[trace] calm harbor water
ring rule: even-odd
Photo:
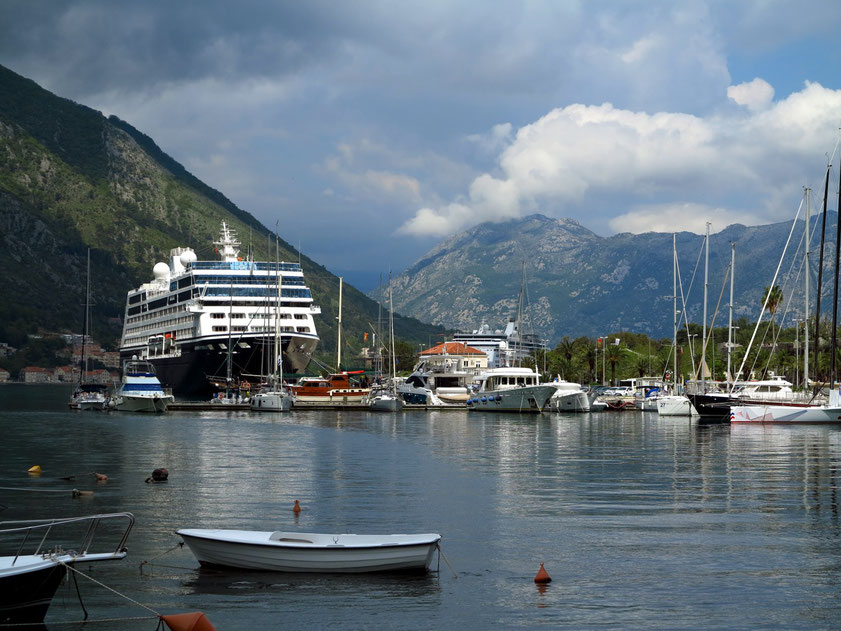
[[[841,522],[838,493],[841,444],[840,428],[703,425],[681,418],[627,412],[576,415],[546,414],[539,417],[458,412],[407,412],[396,414],[309,411],[262,415],[241,412],[173,413],[160,417],[115,413],[78,413],[65,409],[68,391],[57,387],[0,386],[0,486],[26,490],[0,490],[1,519],[36,518],[131,510],[137,519],[125,561],[89,569],[94,578],[161,614],[203,610],[217,629],[544,629],[838,629],[841,618]],[[368,533],[441,532],[444,552],[457,577],[442,559],[439,572],[423,576],[306,576],[200,570],[187,549],[173,549],[180,526]],[[151,616],[146,610],[93,583],[79,579],[85,603],[93,620]],[[60,588],[46,620],[52,630],[83,617],[71,583]],[[88,629],[155,629],[154,619],[98,623]],[[169,468],[168,484],[144,483],[155,467]],[[542,561],[554,582],[541,588],[532,582]],[[75,487],[95,494],[74,499],[69,490]],[[35,463],[44,469],[40,478],[25,473]],[[305,510],[296,518],[290,509],[297,498]],[[96,483],[92,471],[108,474],[108,482]],[[139,563],[164,554],[142,570]]]

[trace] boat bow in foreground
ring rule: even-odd
[[[59,519],[0,522],[0,542],[6,552],[13,552],[8,556],[0,556],[0,626],[37,624],[43,621],[52,599],[66,572],[66,568],[74,564],[123,559],[126,555],[125,543],[135,520],[131,513],[114,513]],[[103,523],[123,522],[119,534],[115,534],[116,545],[107,547],[105,552],[92,552],[94,533],[101,539],[106,528]],[[71,543],[75,549],[63,549]]]

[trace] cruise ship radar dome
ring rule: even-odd
[[[186,267],[191,264],[195,263],[197,260],[197,255],[192,249],[188,249],[181,254],[179,258],[180,262]]]
[[[153,274],[156,279],[162,279],[168,277],[170,270],[169,266],[164,262],[158,262],[153,268]]]

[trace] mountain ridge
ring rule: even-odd
[[[249,248],[256,259],[275,260],[274,233],[218,191],[198,179],[168,155],[150,137],[115,116],[106,118],[100,112],[48,92],[32,81],[0,65],[0,226],[3,230],[0,269],[11,281],[0,286],[0,341],[20,342],[27,334],[45,330],[80,331],[87,247],[92,257],[94,334],[103,342],[113,341],[121,333],[115,321],[123,315],[126,291],[152,279],[152,265],[167,258],[172,247],[191,246],[200,254],[210,254],[222,220],[227,220],[246,242],[246,234],[255,235]],[[317,353],[324,361],[335,356],[338,303],[338,278],[280,238],[281,258],[302,262],[307,282],[323,315],[315,321],[321,340]],[[361,348],[363,335],[377,316],[378,304],[353,287],[345,284],[343,311],[345,354],[354,354]],[[441,333],[441,328],[395,314],[397,335],[416,342]]]
[[[672,336],[672,233],[619,233],[603,238],[571,218],[556,219],[535,214],[498,223],[483,223],[448,238],[392,280],[395,309],[446,327],[467,331],[474,330],[484,320],[496,329],[517,315],[521,265],[525,264],[528,313],[525,325],[552,344],[565,335],[598,337],[604,333],[625,330],[663,337]],[[754,318],[758,315],[764,288],[770,284],[791,226],[791,221],[758,226],[733,224],[710,236],[710,259],[708,297],[709,318],[718,304],[717,324],[722,325],[729,292],[718,303],[730,262],[730,243],[736,243],[734,316]],[[686,308],[691,322],[702,322],[703,261],[701,248],[705,236],[684,231],[674,233],[684,292],[688,292],[693,270],[696,280]],[[802,302],[802,280],[785,282],[785,295]],[[833,245],[837,213],[828,212],[827,243]],[[823,263],[832,267],[829,245]],[[805,228],[800,219],[794,237]],[[824,293],[832,291],[828,280],[824,285]],[[786,255],[789,266],[794,255],[791,251]]]

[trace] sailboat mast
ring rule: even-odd
[[[233,285],[232,281],[230,285],[229,302],[228,331],[227,358],[226,367],[226,388],[230,388],[232,380],[232,350],[231,346],[232,338],[233,289]]]
[[[676,233],[673,233],[673,387],[674,391],[673,394],[677,394],[678,374],[678,364],[677,353],[678,355],[677,338],[678,314],[677,307],[677,264],[676,241]]]
[[[522,319],[523,315],[523,308],[525,288],[525,261],[523,261],[521,267],[521,285],[518,302],[518,308],[516,328],[515,366],[520,367],[521,363],[522,348],[523,348],[521,331],[523,327]]]
[[[282,276],[279,261],[277,264],[277,289],[278,315],[275,319],[275,355],[274,360],[275,372],[280,375],[277,380],[278,384],[282,384],[283,377],[282,362],[282,343],[280,331],[279,316],[279,311],[281,302],[282,290]]]
[[[396,357],[394,339],[393,303],[393,291],[391,285],[391,279],[389,275],[389,313],[390,335],[391,359],[392,385],[393,390],[396,392]]]
[[[832,320],[830,355],[831,359],[830,374],[830,392],[834,389],[836,373],[836,365],[837,319],[838,297],[839,271],[839,252],[841,245],[841,220],[837,220],[834,279],[833,315]],[[841,182],[839,182],[838,197],[840,203],[841,201]]]
[[[337,340],[337,366],[336,371],[341,373],[341,361],[342,329],[342,299],[343,277],[339,277],[339,291],[338,314],[337,323],[338,321],[337,333],[338,331]]]
[[[81,361],[80,368],[80,385],[83,383],[87,368],[86,343],[89,334],[90,320],[90,248],[87,248],[87,265],[86,280],[85,303],[84,329],[82,339]]]
[[[808,389],[809,379],[809,335],[808,331],[810,296],[810,199],[811,189],[806,187],[805,241],[805,248],[804,261],[805,265],[804,284],[804,316],[803,320],[806,324],[804,331],[804,341],[805,345],[804,360],[804,387]],[[800,323],[795,323],[798,327]]]
[[[707,305],[708,283],[709,251],[709,236],[710,222],[706,222],[705,252],[704,294],[703,307],[702,345],[701,362],[700,370],[701,372],[701,388],[702,392],[706,392],[705,386],[706,366],[705,356],[707,332]]]
[[[728,336],[727,351],[727,370],[728,380],[734,380],[731,374],[731,354],[733,346],[733,317],[734,295],[735,252],[735,243],[731,242],[730,286],[729,309]]]
[[[825,241],[828,189],[831,165],[828,163],[826,172],[824,197],[823,200],[821,238],[819,255],[818,272],[816,304],[814,337],[815,341],[814,357],[816,370],[819,371],[818,352],[819,354],[819,328],[821,309],[822,283],[823,268]]]

